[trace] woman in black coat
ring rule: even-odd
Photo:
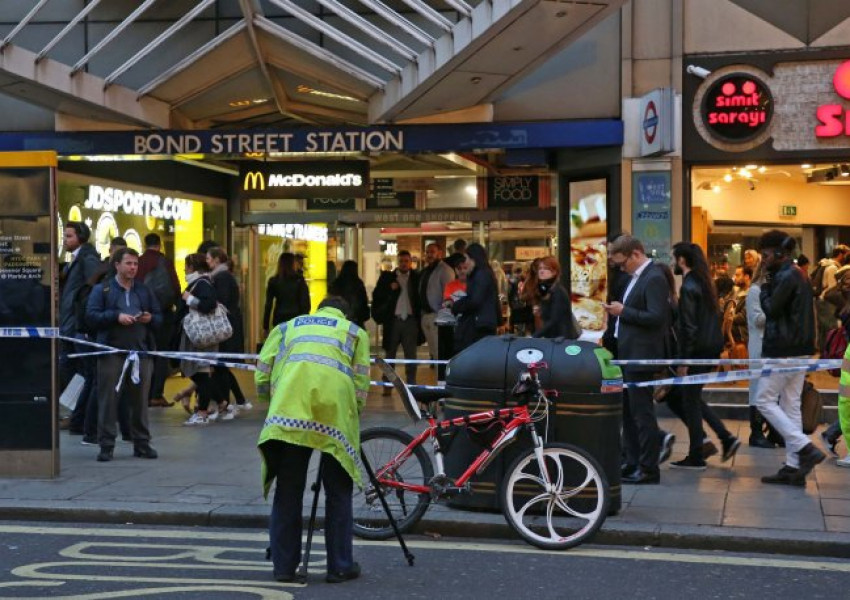
[[[486,250],[478,242],[468,245],[466,252],[466,265],[467,271],[466,296],[454,301],[451,307],[452,312],[458,319],[455,332],[454,349],[457,354],[484,337],[495,334],[500,322],[501,307],[497,292],[496,279],[489,262]]]
[[[343,264],[338,275],[329,288],[330,294],[344,298],[350,307],[349,318],[362,328],[370,316],[368,297],[363,281],[359,278],[357,262],[348,259]]]
[[[580,327],[572,312],[572,306],[569,294],[561,282],[560,277],[561,270],[558,261],[552,256],[547,256],[535,261],[536,277],[531,279],[536,282],[535,289],[529,290],[529,295],[532,299],[535,326],[533,337],[544,338],[560,338],[577,339],[581,333]]]
[[[211,278],[216,294],[218,302],[225,306],[228,312],[228,319],[233,331],[232,336],[219,344],[219,353],[244,353],[244,332],[240,301],[240,292],[238,284],[230,269],[227,253],[220,247],[210,248],[207,254],[207,262],[211,270]],[[247,402],[237,380],[228,367],[216,366],[213,370],[213,379],[223,396],[228,399],[232,391],[238,407],[246,410],[252,408],[251,404]],[[233,419],[234,412],[224,412],[220,417],[225,420]]]
[[[309,314],[311,306],[309,289],[303,277],[295,266],[295,255],[285,251],[279,256],[277,274],[268,280],[263,320],[264,334],[266,338],[271,328],[301,315]]]

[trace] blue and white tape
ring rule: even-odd
[[[842,359],[819,359],[797,358],[757,358],[755,359],[657,359],[611,360],[611,364],[619,366],[722,366],[745,365],[759,367],[765,365],[823,365],[825,369],[840,368]]]
[[[635,388],[668,385],[684,385],[705,384],[736,381],[768,377],[775,374],[800,373],[812,372],[825,369],[819,365],[803,365],[801,366],[770,367],[755,369],[710,373],[673,377],[664,379],[641,382],[630,382],[624,383],[624,387]]]

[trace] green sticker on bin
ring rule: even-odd
[[[565,352],[566,354],[571,356],[575,356],[581,353],[582,349],[580,346],[576,345],[570,345],[565,347]]]

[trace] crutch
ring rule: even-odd
[[[308,527],[307,540],[302,564],[298,570],[298,576],[306,581],[308,570],[308,565],[311,551],[313,534],[315,527],[319,497],[322,483],[323,455],[319,452],[319,462],[317,472],[316,480],[311,489],[314,491],[314,495]]]
[[[387,516],[389,521],[402,549],[409,566],[413,566],[415,557],[409,550],[398,527],[397,523],[391,512],[383,491],[378,481],[370,464],[361,448],[361,459],[370,481],[373,486]]]

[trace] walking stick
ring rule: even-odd
[[[302,565],[298,568],[298,575],[306,580],[308,569],[308,564],[311,552],[312,542],[316,519],[319,496],[321,488],[322,478],[323,457],[320,453],[320,458],[317,470],[317,475],[316,480],[311,489],[314,491],[314,495],[308,527],[307,541]]]
[[[403,538],[396,521],[390,510],[388,503],[373,470],[364,453],[361,448],[361,459],[368,475],[369,479],[375,490],[389,520],[393,530],[399,542],[409,566],[413,566],[415,557],[409,550]]]

